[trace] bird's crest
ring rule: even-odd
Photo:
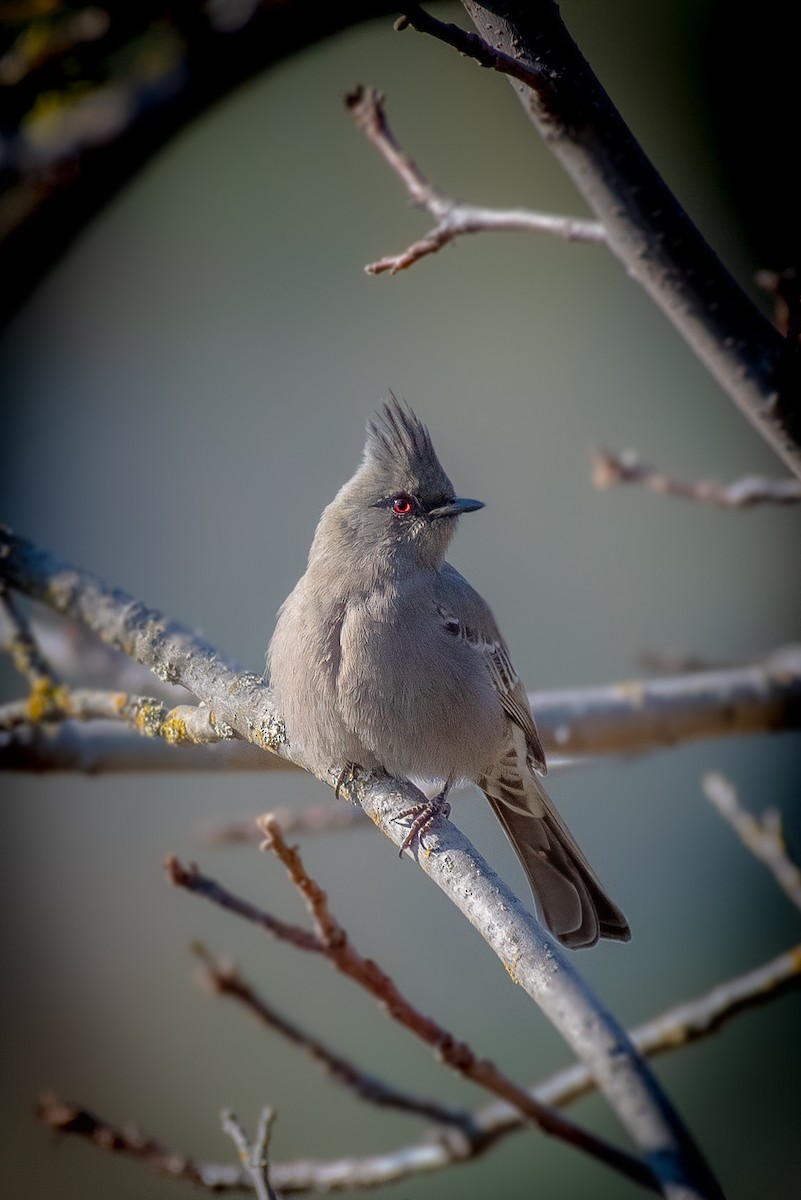
[[[365,448],[365,461],[378,465],[394,478],[420,481],[419,485],[443,493],[452,491],[452,486],[439,461],[427,428],[408,405],[389,392],[390,398],[381,407],[367,426],[367,440]]]

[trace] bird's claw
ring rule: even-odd
[[[425,850],[424,835],[439,821],[445,819],[450,815],[451,807],[444,791],[438,795],[414,805],[397,815],[393,820],[400,821],[412,819],[410,827],[400,847],[399,856],[403,855],[404,851],[411,846],[415,839],[419,839],[420,846]]]

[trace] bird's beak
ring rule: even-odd
[[[461,498],[455,498],[445,504],[433,509],[429,510],[427,514],[430,519],[435,519],[449,517],[456,517],[464,513],[476,511],[484,507],[484,503],[475,499]]]

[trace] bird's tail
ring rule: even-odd
[[[631,935],[629,926],[623,914],[603,889],[578,845],[551,802],[544,788],[532,771],[525,770],[508,775],[504,773],[483,778],[479,783],[519,858],[531,886],[538,911],[546,927],[568,948],[592,947],[600,938],[628,941]]]

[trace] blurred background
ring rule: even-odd
[[[488,505],[462,526],[451,558],[491,603],[529,688],[596,684],[637,675],[640,652],[676,648],[727,662],[758,655],[799,636],[799,511],[722,512],[625,489],[599,494],[588,483],[588,447],[637,448],[645,460],[682,479],[784,474],[782,467],[615,261],[601,249],[509,234],[467,239],[397,277],[367,278],[362,265],[403,248],[430,227],[347,117],[340,97],[358,81],[382,89],[396,136],[443,192],[481,204],[585,214],[580,199],[541,145],[505,81],[385,18],[353,28],[291,58],[242,87],[173,139],[79,237],[10,324],[0,343],[3,384],[2,517],[11,527],[187,624],[258,673],[277,608],[301,573],[319,512],[360,461],[365,420],[390,387],[418,409],[457,488]],[[361,1105],[282,1042],[194,984],[190,941],[230,955],[274,1003],[370,1071],[412,1089],[471,1107],[486,1098],[446,1073],[344,980],[166,884],[160,863],[172,850],[269,910],[303,920],[280,866],[253,847],[209,849],[200,835],[205,820],[334,798],[302,775],[176,776],[5,778],[2,852],[3,1195],[166,1199],[184,1189],[70,1137],[55,1146],[32,1116],[37,1094],[47,1085],[118,1124],[131,1118],[169,1146],[208,1159],[233,1159],[216,1114],[230,1104],[252,1129],[263,1102],[277,1107],[273,1157],[320,1159],[390,1150],[420,1138],[420,1122]],[[797,736],[696,743],[632,761],[580,767],[554,776],[552,794],[635,931],[630,946],[603,945],[576,960],[611,1011],[631,1025],[761,963],[798,941],[798,915],[706,804],[699,783],[706,769],[728,772],[751,808],[780,807],[792,849],[801,854]],[[721,2],[564,0],[566,23],[651,157],[741,283],[768,309],[752,282],[756,269],[792,263],[786,123],[791,112],[778,5],[762,4],[741,30]],[[372,831],[305,838],[304,854],[359,949],[376,957],[414,1001],[526,1083],[568,1062],[566,1047],[434,887]],[[666,1056],[656,1068],[734,1200],[798,1195],[798,995],[744,1016],[701,1045]],[[522,1133],[470,1166],[394,1188],[409,1198],[504,1196],[623,1197],[636,1189],[536,1133]],[[453,818],[524,896],[522,876],[482,797],[468,792],[454,806]],[[573,1115],[617,1139],[616,1119],[593,1097]],[[745,90],[740,73],[746,46],[762,86]],[[19,695],[21,685],[6,672],[5,696]]]

